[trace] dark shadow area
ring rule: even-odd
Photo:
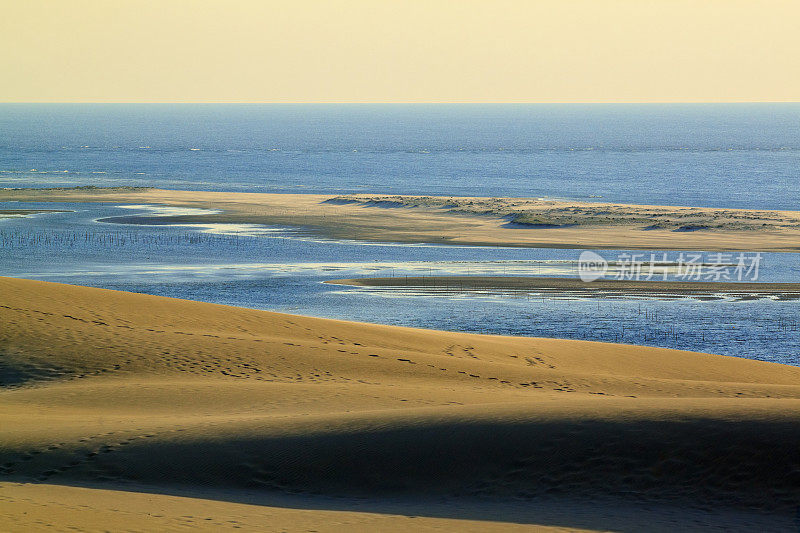
[[[772,513],[783,519],[793,513],[800,499],[800,424],[795,420],[738,418],[524,421],[432,421],[284,436],[260,436],[231,432],[225,438],[185,434],[179,439],[150,438],[103,446],[95,450],[78,446],[37,452],[6,449],[0,458],[4,481],[82,484],[138,490],[140,485],[159,488],[152,491],[185,495],[198,487],[214,491],[211,497],[241,501],[243,493],[263,505],[273,505],[276,497],[295,497],[311,508],[341,508],[388,512],[386,501],[417,501],[405,510],[419,515],[484,520],[499,520],[504,516],[491,505],[438,506],[429,502],[475,501],[509,502],[538,509],[531,516],[514,520],[542,524],[544,500],[577,501],[590,509],[601,501],[613,501],[615,505],[669,506],[708,513],[723,509],[746,513]],[[622,524],[604,523],[599,511],[579,520],[548,524],[569,527],[597,527],[623,531]]]

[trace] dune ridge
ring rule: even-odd
[[[478,335],[327,320],[138,294],[0,277],[0,515],[24,531],[31,523],[35,501],[83,501],[94,490],[102,501],[140,501],[134,493],[150,492],[155,503],[169,509],[207,509],[217,530],[234,509],[253,519],[287,520],[290,514],[319,530],[342,530],[341,522],[380,519],[384,530],[408,529],[409,515],[423,515],[419,528],[498,530],[533,525],[569,529],[634,529],[635,515],[666,531],[677,523],[698,528],[718,524],[779,530],[790,527],[800,495],[800,368],[724,356],[594,342]],[[429,506],[385,503],[419,498],[440,502]],[[299,503],[275,504],[276,498],[300,498],[309,509],[298,511]],[[113,522],[120,514],[97,514]]]

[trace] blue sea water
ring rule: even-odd
[[[384,105],[242,105],[0,104],[0,186],[136,185],[178,189],[271,192],[343,193],[347,192],[569,198],[647,204],[780,209],[797,209],[800,201],[800,104]]]
[[[321,239],[292,228],[270,227],[262,233],[238,233],[238,226],[155,226],[102,223],[97,219],[131,213],[130,207],[111,204],[30,203],[0,202],[0,208],[62,209],[68,212],[0,219],[0,275],[108,288],[314,316],[471,332],[569,338],[660,346],[715,353],[800,365],[800,300],[719,298],[691,298],[606,296],[593,298],[531,292],[391,290],[355,288],[322,283],[339,278],[381,276],[492,275],[575,276],[580,251],[573,250],[364,243]],[[764,253],[758,279],[767,282],[800,281],[800,253]],[[625,251],[604,250],[599,253],[611,260]],[[144,205],[132,211],[149,213]],[[668,252],[673,261],[679,252]]]
[[[800,208],[800,104],[760,105],[381,106],[53,105],[0,105],[0,187],[27,187],[132,185],[195,190],[330,193],[354,192],[569,198],[636,203],[779,209]],[[457,274],[572,276],[579,251],[571,250],[369,244],[319,239],[294,228],[266,228],[254,235],[235,228],[136,226],[98,222],[99,218],[131,213],[131,207],[114,204],[44,204],[0,202],[0,208],[56,208],[70,212],[0,219],[0,275],[72,283],[318,316],[463,331],[585,339],[682,348],[800,365],[800,303],[796,300],[601,297],[584,300],[563,295],[497,292],[443,293],[357,289],[321,283],[326,280],[346,277]],[[800,254],[764,254],[760,281],[800,281]],[[600,252],[611,260],[619,251]]]

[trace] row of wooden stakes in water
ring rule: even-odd
[[[237,245],[252,237],[234,235],[225,235],[195,232],[177,233],[172,232],[158,235],[129,232],[36,232],[0,231],[0,247],[10,248],[15,247],[33,247],[44,246],[67,247],[90,245],[110,246],[114,247],[125,246],[150,246],[216,244]]]

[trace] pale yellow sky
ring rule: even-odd
[[[258,1],[254,0],[0,0],[0,102],[609,102],[678,101],[800,101],[800,0],[405,0]]]

